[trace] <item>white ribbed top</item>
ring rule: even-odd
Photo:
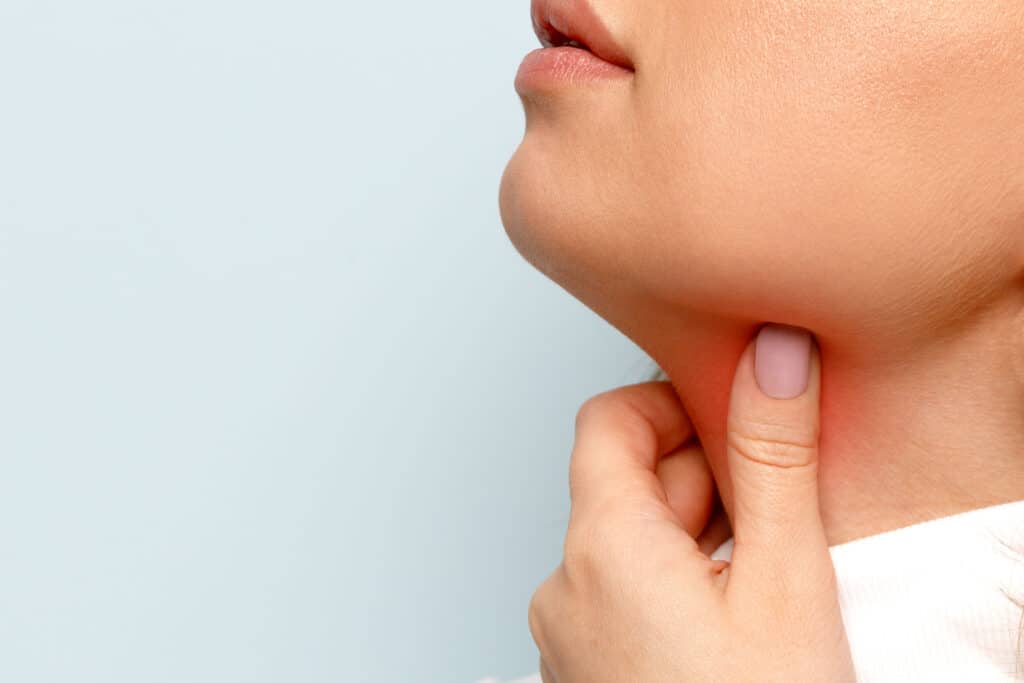
[[[1024,636],[1017,642],[1024,626],[1020,604],[1024,604],[1024,499],[937,518],[830,547],[838,582],[840,606],[858,676],[859,683],[919,682],[1024,683]],[[712,559],[730,559],[733,545],[730,538],[711,555]],[[538,674],[506,683],[542,683]],[[498,679],[485,678],[476,683],[502,683]]]

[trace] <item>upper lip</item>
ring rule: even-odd
[[[563,45],[573,40],[582,44],[597,57],[632,71],[634,65],[586,0],[531,0],[531,16],[534,30],[542,45],[546,47],[553,47]]]

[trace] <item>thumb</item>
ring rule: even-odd
[[[819,508],[818,489],[818,456],[820,372],[820,354],[810,333],[800,328],[771,324],[765,325],[741,355],[731,391],[726,444],[728,467],[732,484],[734,545],[730,580],[740,580],[741,573],[779,580],[797,566],[804,576],[832,566]]]

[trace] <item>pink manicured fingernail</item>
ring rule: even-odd
[[[801,328],[772,324],[768,324],[761,329],[757,337],[755,349],[755,375],[757,383],[763,393],[772,398],[781,399],[797,398],[807,390],[810,364],[811,336],[809,332]]]

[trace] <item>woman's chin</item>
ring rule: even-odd
[[[499,189],[499,205],[501,220],[508,238],[523,258],[543,273],[561,284],[574,272],[578,274],[586,262],[593,261],[602,227],[587,213],[599,204],[591,197],[584,197],[580,187],[566,181],[572,174],[553,162],[542,146],[527,138],[516,150],[503,171]]]

